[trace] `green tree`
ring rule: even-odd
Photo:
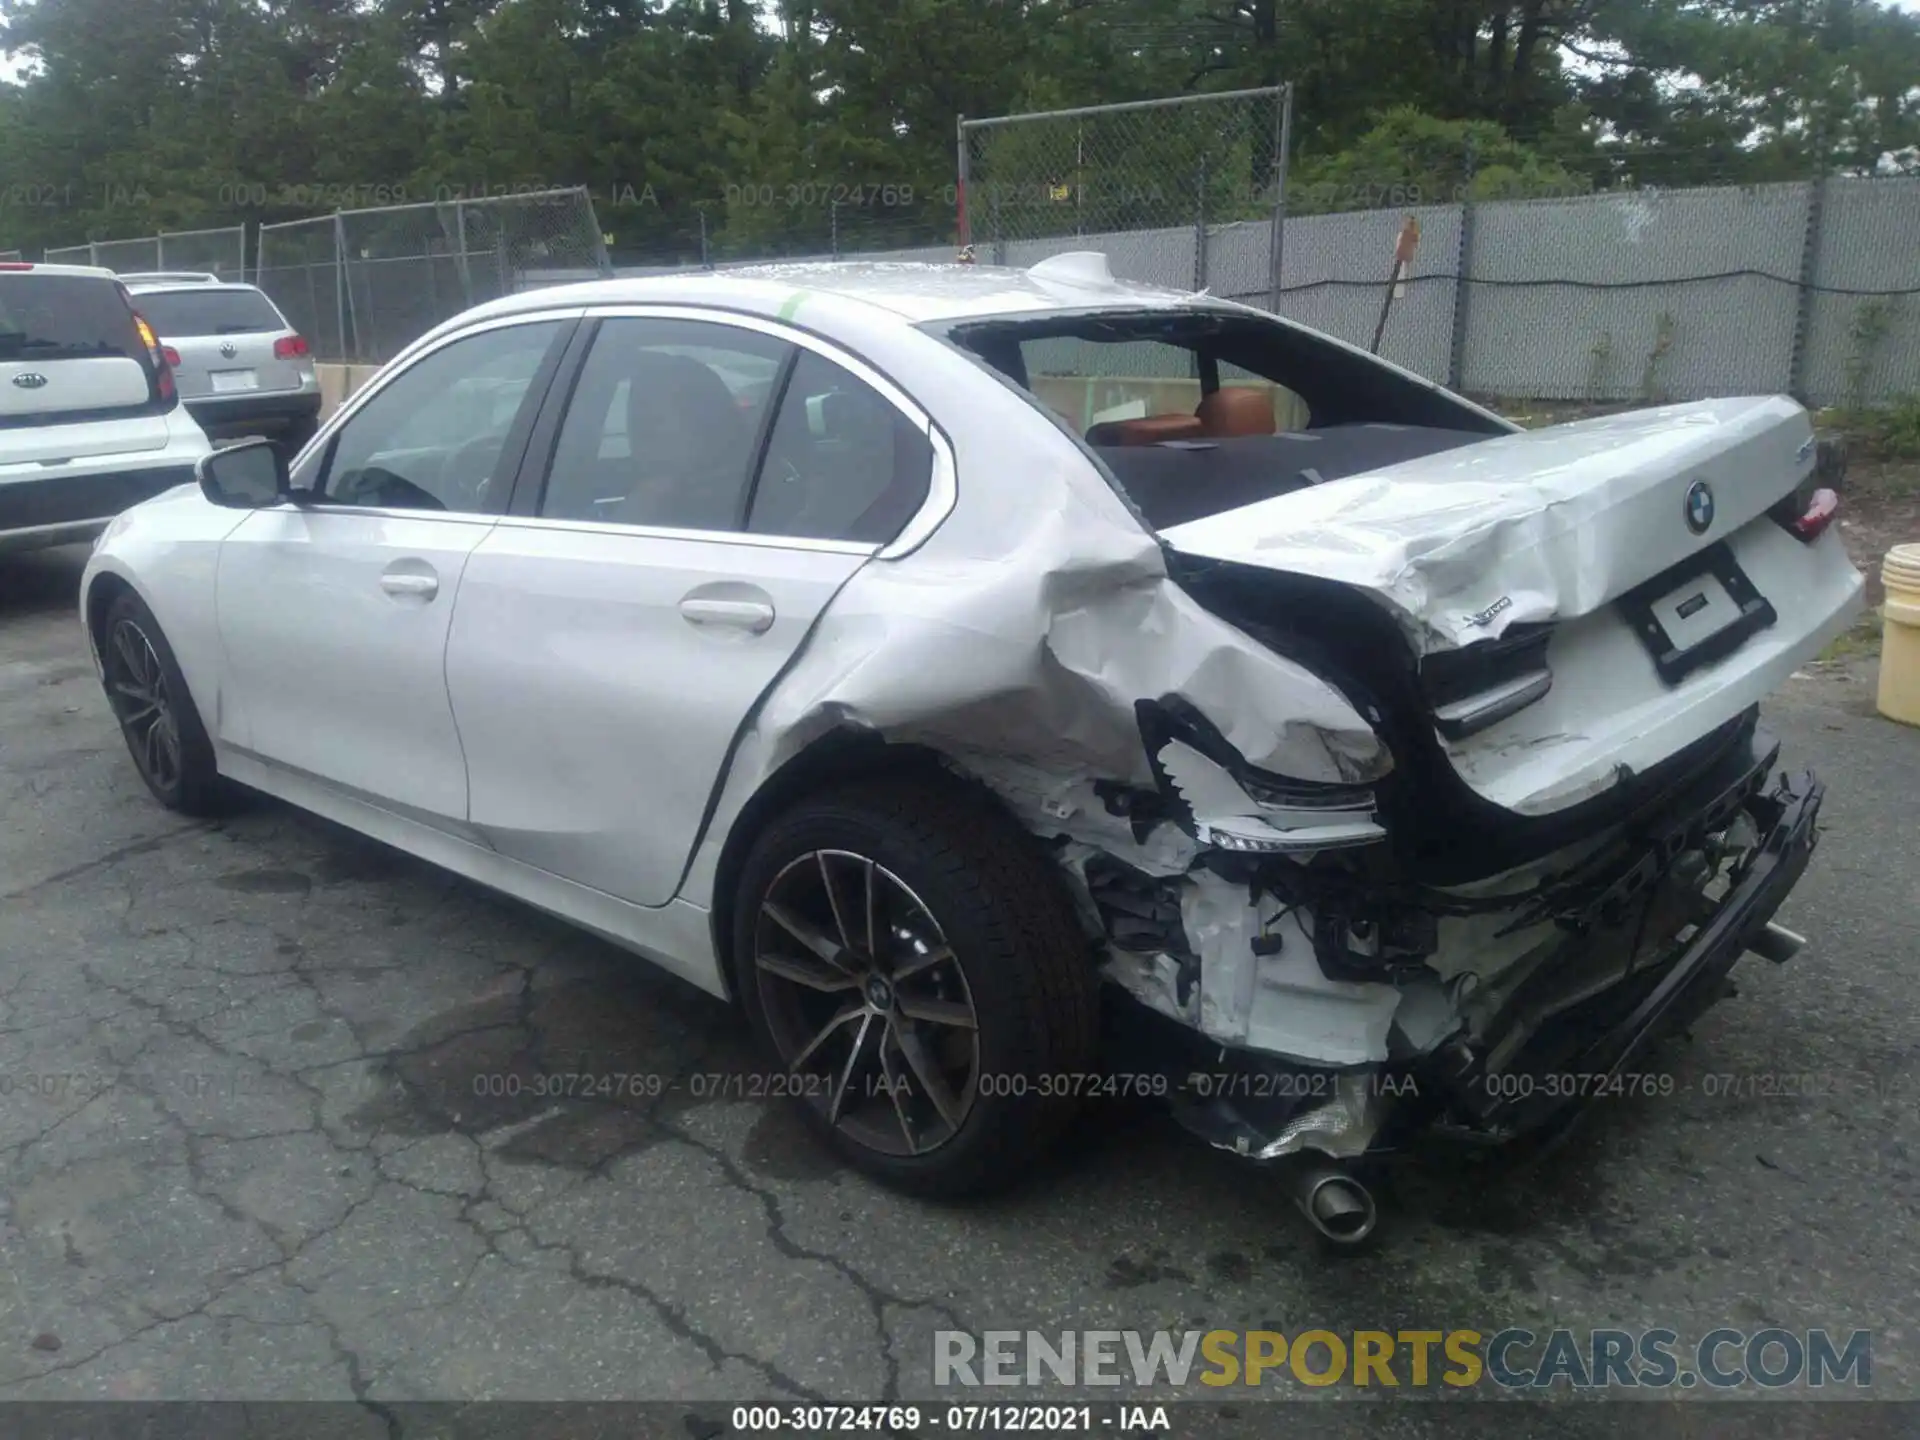
[[[1442,120],[1404,106],[1387,112],[1351,146],[1326,156],[1304,157],[1294,169],[1287,199],[1290,213],[1454,203],[1467,196],[1484,199],[1567,194],[1590,187],[1591,183],[1518,141],[1494,121]]]
[[[0,89],[0,246],[34,247],[241,221],[278,220],[367,199],[543,184],[591,186],[622,255],[669,259],[740,254],[924,244],[953,234],[956,119],[1277,83],[1295,87],[1294,208],[1421,193],[1449,194],[1465,182],[1469,139],[1477,194],[1800,177],[1830,158],[1850,171],[1920,166],[1920,17],[1874,0],[1066,0],[0,0],[0,46],[26,73]],[[1273,159],[1257,139],[1211,134],[1199,112],[1150,111],[1102,155],[1046,153],[1066,131],[993,130],[980,140],[981,171],[1050,187],[1024,192],[1034,234],[1258,212]]]

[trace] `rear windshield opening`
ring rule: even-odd
[[[1306,330],[1266,317],[1197,309],[1141,311],[1102,310],[1033,318],[1013,316],[928,327],[987,364],[1086,441],[1145,520],[1157,529],[1507,432],[1505,426],[1451,396]]]
[[[135,296],[135,305],[162,339],[281,331],[287,326],[263,294],[253,290],[191,290],[143,292]]]
[[[94,358],[121,355],[147,365],[146,349],[135,328],[132,313],[118,286],[111,280],[90,277],[52,276],[25,273],[0,277],[0,361],[38,361],[65,358]]]

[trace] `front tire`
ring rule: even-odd
[[[1096,1065],[1098,983],[1092,955],[1049,856],[980,793],[943,778],[895,777],[859,783],[805,800],[769,825],[748,854],[734,902],[733,959],[737,988],[757,1036],[774,1064],[775,1090],[792,1094],[808,1124],[854,1168],[899,1190],[950,1198],[1005,1188],[1025,1175],[1075,1112],[1075,1081]]]
[[[226,792],[218,773],[213,749],[176,659],[149,607],[134,593],[126,590],[110,604],[101,626],[100,646],[105,693],[142,780],[165,807],[194,817],[218,814],[224,807]]]

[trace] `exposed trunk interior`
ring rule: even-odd
[[[1148,445],[1107,445],[1094,447],[1147,524],[1160,530],[1330,481],[1485,440],[1487,435],[1471,431],[1361,421],[1308,431]]]
[[[1820,485],[1808,416],[1783,396],[1707,400],[1525,431],[1428,382],[1302,326],[1196,302],[1193,306],[981,320],[950,327],[945,335],[1080,435],[1107,478],[1162,541],[1176,580],[1208,608],[1341,690],[1393,751],[1394,772],[1376,787],[1397,877],[1413,884],[1458,886],[1523,866],[1657,809],[1751,730],[1757,702],[1844,625],[1859,602],[1860,581],[1832,536],[1800,524]],[[1286,777],[1249,776],[1270,790]]]

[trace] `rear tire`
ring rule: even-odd
[[[100,646],[106,695],[141,778],[159,801],[168,808],[191,816],[211,816],[225,809],[229,792],[219,776],[212,746],[175,657],[151,611],[135,592],[125,591],[110,604],[102,623]]]
[[[765,827],[745,861],[733,903],[733,962],[737,991],[773,1069],[769,1091],[791,1095],[809,1126],[856,1169],[894,1188],[949,1199],[1001,1189],[1022,1179],[1075,1113],[1074,1080],[1097,1064],[1098,981],[1090,950],[1049,856],[981,794],[944,778],[895,777],[856,783],[803,801]]]

